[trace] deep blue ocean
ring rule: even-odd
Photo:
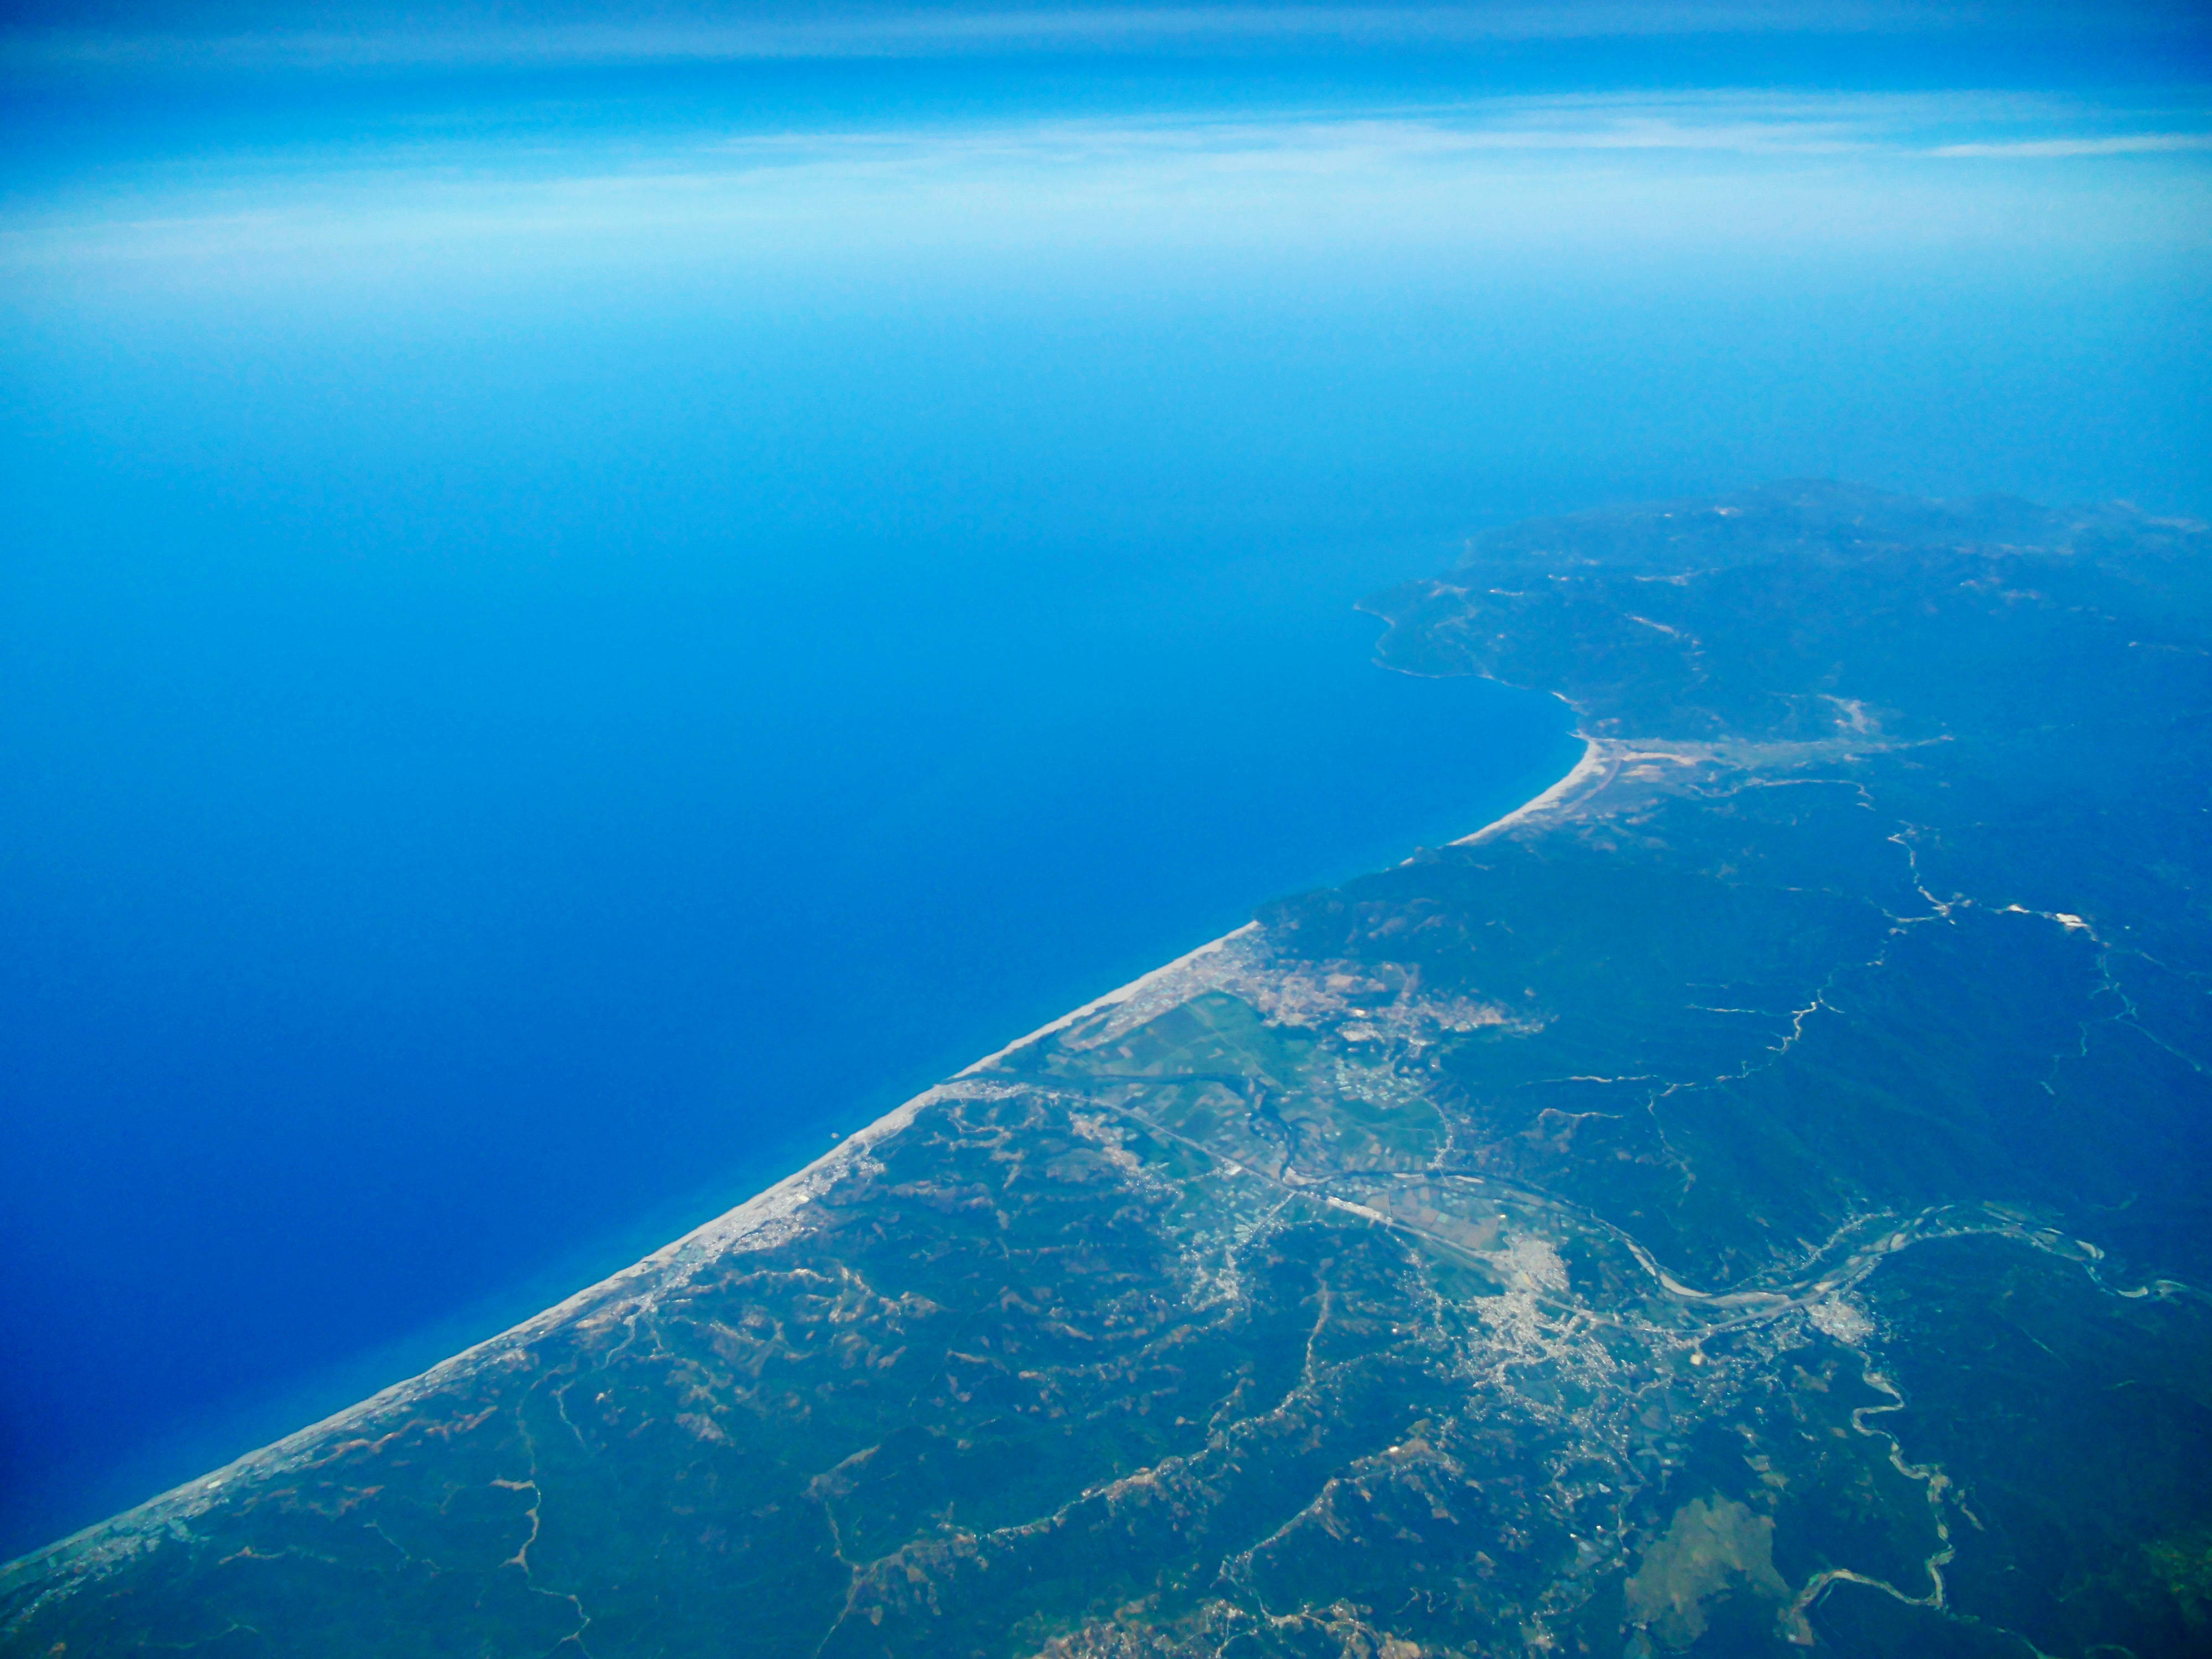
[[[1449,566],[1465,537],[1521,515],[1820,474],[1907,489],[2212,511],[2204,112],[2160,90],[1943,100],[1883,57],[1755,42],[1703,104],[1632,55],[1605,102],[1569,85],[1556,42],[1516,82],[1494,56],[1363,82],[1199,64],[1156,82],[1075,65],[707,69],[478,83],[449,76],[22,82],[1,103],[0,597],[0,1558],[88,1523],[424,1367],[709,1218],[950,1070],[1249,917],[1256,906],[1464,834],[1550,784],[1578,755],[1566,709],[1535,692],[1377,670],[1364,594]]]
[[[958,578],[840,567],[772,590],[566,594],[521,583],[459,594],[304,582],[281,592],[189,577],[39,595],[13,609],[9,718],[10,938],[0,1023],[14,1091],[3,1322],[9,1351],[51,1356],[9,1395],[18,1526],[86,1518],[416,1368],[714,1212],[944,1072],[1245,918],[1261,900],[1372,866],[1478,824],[1551,781],[1577,753],[1558,707],[1471,683],[1422,683],[1366,665],[1372,623],[1346,614],[1352,581],[1287,583],[1223,550],[1212,568],[1109,574],[1071,546],[1052,565]]]
[[[1553,781],[1580,752],[1558,703],[1480,683],[1418,681],[1369,665],[1377,623],[1351,607],[1370,586],[1446,563],[1449,540],[1362,544],[1356,526],[1215,525],[1153,478],[1117,511],[1056,510],[1034,479],[994,485],[971,520],[940,483],[904,493],[830,449],[799,464],[858,508],[781,516],[712,473],[744,460],[684,397],[613,459],[510,450],[505,465],[392,424],[283,435],[313,452],[238,493],[234,472],[155,465],[148,453],[204,420],[97,450],[70,433],[15,489],[46,512],[11,550],[0,632],[0,852],[6,862],[0,1017],[10,1110],[0,1201],[0,1344],[16,1357],[4,1394],[8,1544],[27,1546],[233,1455],[483,1335],[708,1217],[964,1061],[1244,920],[1268,897],[1345,877],[1474,828]],[[939,522],[898,522],[917,499]]]

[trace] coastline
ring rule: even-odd
[[[1523,805],[1478,830],[1449,843],[1454,846],[1473,845],[1495,836],[1512,827],[1601,789],[1618,769],[1618,757],[1605,741],[1577,731],[1585,744],[1583,755],[1565,776]]]
[[[905,1127],[952,1083],[973,1077],[1008,1056],[1137,994],[1163,979],[1259,930],[1256,919],[1190,950],[986,1054],[884,1114],[798,1170],[629,1265],[520,1322],[360,1401],[112,1516],[0,1565],[0,1597],[79,1565],[95,1567],[103,1558],[127,1556],[147,1546],[146,1535],[179,1524],[211,1506],[234,1480],[262,1472],[280,1473],[296,1466],[334,1435],[422,1396],[568,1321],[650,1307],[659,1293],[689,1280],[690,1273],[741,1243],[786,1221],[829,1186],[848,1162]],[[1475,844],[1602,787],[1618,765],[1607,744],[1579,732],[1584,753],[1565,775],[1515,809],[1448,845]]]
[[[1018,1051],[1073,1025],[1092,1014],[1129,1000],[1144,988],[1193,962],[1218,951],[1231,941],[1257,930],[1257,921],[1249,922],[1197,947],[1012,1042],[963,1067],[951,1080],[969,1078]]]

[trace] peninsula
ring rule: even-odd
[[[618,1275],[411,1382],[0,1572],[0,1655],[13,1656],[1065,1656],[1066,1659],[1417,1659],[1518,1654],[2186,1655],[2212,1636],[2212,532],[2130,509],[1923,501],[1830,483],[1784,483],[1729,497],[1531,522],[1480,539],[1459,569],[1374,597],[1386,666],[1548,690],[1572,705],[1589,748],[1571,776],[1508,818],[1343,887],[1272,903],[1248,927],[968,1067],[763,1194]]]

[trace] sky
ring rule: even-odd
[[[1230,925],[1286,888],[1341,878],[1512,804],[1572,760],[1564,713],[1540,696],[1411,684],[1366,668],[1363,593],[1447,566],[1469,536],[1513,518],[1803,477],[2212,517],[2206,322],[2212,235],[2212,29],[2194,6],[1605,3],[1358,6],[333,7],[15,4],[0,26],[0,1555],[81,1525],[424,1364],[700,1219],[938,1073]]]
[[[344,351],[498,322],[586,356],[594,334],[757,328],[781,343],[818,329],[850,343],[891,318],[926,319],[939,347],[963,325],[1019,343],[1087,331],[1120,374],[1178,352],[1188,392],[1313,368],[1328,334],[1378,375],[1398,351],[1510,384],[1485,448],[1501,471],[1609,469],[1622,492],[1780,470],[1843,472],[1917,488],[2146,496],[2179,511],[2204,505],[2201,447],[2166,419],[2195,364],[2207,228],[2206,22],[2189,6],[1634,5],[556,8],[16,7],[0,38],[0,290],[34,398],[42,355],[97,337],[118,374],[151,337],[193,351],[234,325]],[[1698,403],[1743,398],[1711,432],[1678,398],[1695,380]],[[1949,374],[1940,412],[1904,380]],[[1621,415],[1573,429],[1594,398]],[[1539,374],[1506,361],[1543,349]]]

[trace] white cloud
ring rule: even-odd
[[[2023,140],[1961,143],[1935,147],[1931,154],[1948,157],[1990,157],[2033,160],[2166,153],[2212,149],[2212,133],[2148,133],[2100,137],[2057,137]]]
[[[0,270],[132,267],[175,280],[356,260],[512,271],[664,265],[738,272],[988,254],[1049,257],[1086,250],[1494,260],[1531,251],[1594,258],[1866,245],[2203,246],[2212,238],[2212,171],[2192,161],[2131,184],[2135,163],[1962,171],[1948,156],[1985,153],[2057,158],[2131,155],[2101,138],[2051,137],[2083,115],[2060,102],[1969,97],[1687,95],[1508,99],[1444,108],[1343,113],[982,123],[887,131],[693,135],[651,145],[600,137],[527,147],[455,138],[291,160],[256,152],[224,175],[204,161],[89,193],[16,204],[0,216]]]

